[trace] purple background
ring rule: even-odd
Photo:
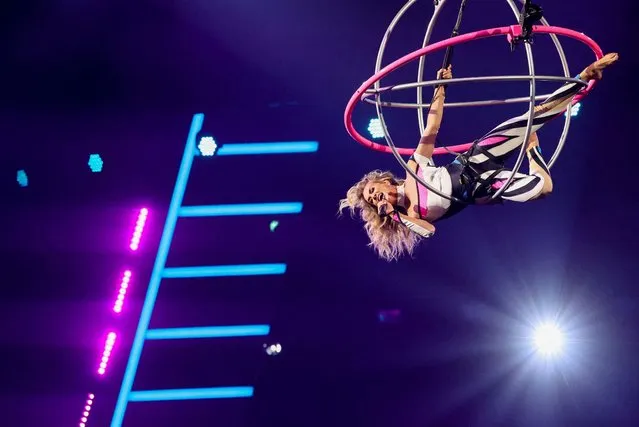
[[[358,223],[335,217],[337,202],[354,181],[373,167],[402,171],[391,156],[368,151],[348,138],[342,123],[343,110],[353,91],[373,73],[377,49],[385,29],[403,1],[252,1],[78,2],[68,1],[14,3],[0,19],[3,58],[0,133],[4,150],[0,169],[4,218],[0,242],[3,273],[0,306],[0,399],[6,426],[76,426],[88,391],[97,395],[89,426],[108,425],[193,112],[206,113],[204,128],[220,142],[318,140],[321,149],[314,155],[196,159],[184,204],[304,201],[303,215],[282,218],[275,234],[267,230],[271,218],[185,220],[178,224],[169,266],[284,261],[290,266],[286,277],[181,282],[163,286],[151,326],[201,325],[270,322],[284,352],[271,359],[262,352],[262,339],[147,344],[136,384],[140,388],[256,384],[255,399],[131,406],[124,425],[343,426],[636,426],[637,378],[637,213],[635,65],[631,2],[543,1],[549,23],[581,31],[594,38],[605,51],[619,51],[621,59],[584,103],[553,173],[556,189],[549,199],[531,204],[473,208],[439,225],[437,237],[423,244],[414,258],[388,264],[375,258]],[[524,50],[511,54],[505,39],[491,39],[459,47],[455,52],[454,76],[527,73]],[[567,357],[549,367],[530,357],[521,340],[535,321],[558,312],[575,340]],[[526,107],[522,105],[446,111],[440,135],[445,144],[466,142]],[[420,47],[432,3],[419,1],[391,38],[385,63]],[[462,32],[515,23],[504,1],[469,0]],[[449,101],[527,95],[525,82],[451,86]],[[385,115],[397,145],[415,145],[418,135],[415,112],[392,110]],[[538,74],[561,74],[559,60],[544,36],[533,45]],[[99,382],[94,374],[107,330],[115,324],[120,336],[106,377]],[[109,313],[125,266],[135,271],[122,318],[114,323]],[[139,255],[131,256],[127,247],[139,207],[151,209]],[[583,45],[564,42],[573,75],[593,59]],[[456,18],[456,1],[449,0],[433,38],[446,38]],[[545,155],[551,154],[563,124],[558,119],[539,132]],[[90,174],[86,162],[90,153],[100,153],[105,162],[102,174]],[[387,83],[415,81],[415,64],[392,75]],[[364,133],[374,107],[358,107],[354,120]],[[20,189],[14,181],[17,169],[26,169],[30,186]],[[401,309],[392,322],[379,322],[378,311]],[[435,75],[442,53],[428,61],[427,73]],[[548,93],[557,85],[540,82],[538,91]]]

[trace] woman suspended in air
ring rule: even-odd
[[[431,186],[443,194],[466,202],[460,203],[441,196],[421,185],[409,174],[403,179],[394,176],[391,172],[376,170],[368,173],[358,182],[348,190],[346,197],[340,201],[340,210],[349,209],[353,217],[358,211],[372,246],[381,258],[390,261],[398,258],[405,253],[411,254],[421,239],[431,237],[435,232],[434,224],[459,212],[469,204],[488,204],[503,201],[526,202],[542,198],[552,192],[553,184],[549,171],[540,153],[537,132],[543,125],[564,112],[582,86],[571,82],[562,86],[534,109],[534,120],[529,141],[524,141],[529,113],[507,120],[493,129],[474,143],[471,149],[461,155],[453,162],[444,166],[435,166],[432,156],[436,139],[441,123],[446,88],[441,86],[436,87],[424,132],[414,153],[407,163],[410,169]],[[526,144],[529,174],[517,173],[508,188],[494,201],[492,197],[513,173],[503,167],[506,160],[519,151],[522,144]],[[578,77],[581,81],[601,80],[603,69],[619,60],[616,52],[606,55],[583,70]],[[445,79],[453,78],[449,67],[438,71],[438,78]]]

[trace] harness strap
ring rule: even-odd
[[[457,156],[457,161],[462,164],[461,178],[463,184],[471,186],[471,197],[474,197],[480,190],[484,190],[488,192],[492,190],[491,185],[496,176],[506,169],[501,161],[500,161],[491,153],[483,147],[479,145],[480,140],[476,140],[473,144],[470,150]],[[482,172],[477,170],[470,161],[470,157],[478,153],[488,157],[489,169],[493,171],[488,177],[482,178]]]

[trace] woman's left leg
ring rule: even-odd
[[[497,126],[476,142],[466,155],[469,163],[478,171],[494,170],[497,165],[503,165],[508,158],[519,151],[524,141],[528,120],[529,112],[508,120]],[[535,133],[544,125],[562,113],[582,87],[576,83],[568,83],[560,88],[541,104],[535,107],[533,114],[533,121],[531,129],[531,135]]]
[[[519,150],[524,141],[529,114],[527,113],[502,123],[479,140],[463,157],[475,176],[473,180],[473,197],[477,203],[492,202],[491,196],[512,175],[512,171],[503,170],[504,161]],[[527,144],[526,150],[530,166],[530,174],[517,173],[508,188],[501,195],[501,199],[523,202],[541,197],[552,191],[552,181],[548,168],[540,154],[536,134],[537,130],[564,111],[582,86],[576,83],[567,83],[552,94],[542,103],[534,108],[531,136]],[[618,60],[618,55],[614,53],[606,55],[586,68],[577,77],[585,82],[602,77],[602,70]]]
[[[529,111],[522,115],[508,120],[497,126],[480,139],[465,155],[469,162],[477,171],[494,170],[496,165],[504,163],[509,157],[517,152],[525,142],[524,139],[527,127]],[[567,83],[554,92],[543,102],[534,108],[531,134],[538,131],[541,127],[564,112],[576,94],[584,87],[576,83]],[[595,79],[601,79],[603,69],[617,61],[618,55],[613,53],[606,55],[583,70],[576,78],[586,82]]]

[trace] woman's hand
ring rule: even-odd
[[[378,214],[382,217],[388,215],[393,212],[395,208],[394,207],[391,203],[385,200],[381,200],[377,206],[378,210]]]
[[[443,79],[451,79],[452,77],[452,65],[450,65],[446,68],[441,68],[437,73],[437,78],[438,80]]]

